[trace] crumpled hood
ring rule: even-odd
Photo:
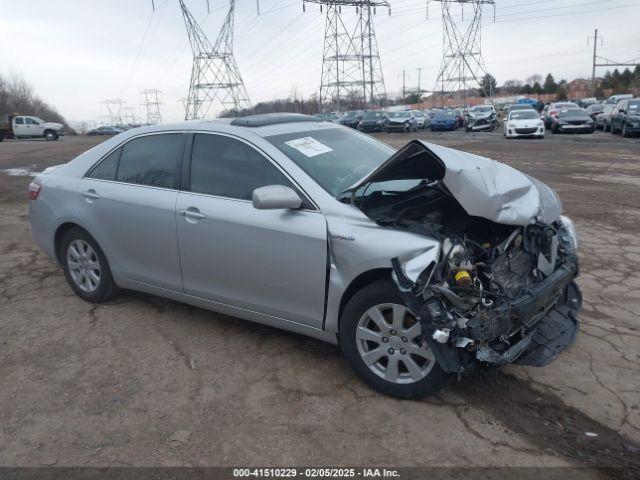
[[[483,119],[491,117],[494,113],[490,111],[488,112],[476,112],[468,111],[466,115],[474,119]]]
[[[423,178],[433,180],[440,180],[469,215],[481,217],[502,224],[524,226],[538,221],[549,224],[558,219],[562,211],[561,202],[553,190],[542,182],[500,162],[476,155],[417,140],[413,140],[399,150],[380,166],[348,190],[353,192],[368,183],[395,180]]]

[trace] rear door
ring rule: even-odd
[[[177,222],[184,290],[187,294],[228,305],[321,328],[323,320],[327,269],[327,243],[326,222],[322,213],[310,204],[299,210],[259,210],[254,208],[251,199],[254,188],[270,185],[284,185],[297,189],[286,175],[264,155],[252,146],[236,138],[219,134],[197,133],[193,139],[191,162],[186,166],[184,188],[178,195],[177,208]]]
[[[14,136],[30,136],[29,130],[30,131],[25,122],[25,117],[21,116],[17,116],[13,118],[13,132]]]
[[[187,135],[182,133],[163,133],[140,136],[132,139],[110,153],[80,181],[78,205],[83,224],[96,239],[103,249],[112,267],[121,275],[131,280],[175,291],[181,291],[182,287],[176,231],[175,206],[178,193],[179,169]]]

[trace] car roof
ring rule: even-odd
[[[206,131],[235,134],[239,136],[245,136],[251,134],[255,134],[262,137],[294,132],[338,128],[347,128],[335,123],[323,121],[316,117],[306,115],[289,113],[279,113],[277,114],[260,114],[243,117],[205,120],[194,120],[169,124],[152,125],[133,128],[127,130],[132,136],[145,133],[161,132],[181,130],[186,131]]]

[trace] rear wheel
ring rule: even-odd
[[[58,139],[58,135],[55,131],[51,130],[48,130],[44,132],[44,136],[46,140],[50,141],[54,141]]]
[[[342,351],[349,365],[364,382],[378,392],[398,398],[417,399],[438,392],[448,381],[450,376],[440,368],[431,349],[421,344],[421,327],[411,312],[404,306],[396,287],[390,280],[381,280],[368,285],[353,296],[345,308],[341,320],[339,332]]]
[[[77,295],[87,301],[97,303],[105,302],[117,294],[119,290],[113,279],[109,265],[103,252],[95,240],[84,230],[75,226],[65,233],[61,242],[59,254],[67,281]]]

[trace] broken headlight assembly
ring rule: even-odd
[[[575,253],[577,251],[579,244],[579,240],[576,229],[572,221],[567,216],[561,215],[559,221],[563,230],[561,233],[561,239],[565,244],[569,246],[570,250]]]

